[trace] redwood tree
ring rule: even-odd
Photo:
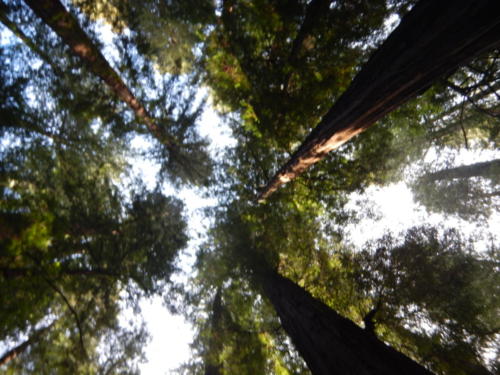
[[[268,183],[259,195],[258,200],[264,200],[283,184],[293,179],[304,171],[311,165],[321,160],[330,152],[371,126],[377,121],[404,103],[428,89],[438,78],[450,73],[476,56],[500,45],[500,15],[496,10],[496,2],[491,0],[475,1],[443,1],[421,0],[402,20],[397,28],[372,56],[347,89],[289,160]]]
[[[90,70],[104,81],[112,92],[129,106],[134,112],[137,118],[143,121],[154,136],[168,147],[172,148],[176,146],[172,139],[167,138],[155,121],[148,112],[140,100],[137,99],[115,70],[110,65],[94,43],[86,34],[79,25],[75,17],[67,11],[63,4],[58,0],[46,0],[42,1],[34,0],[26,0],[26,2],[35,13],[48,25],[52,28],[70,48],[72,52],[80,58],[88,66]]]
[[[274,271],[260,273],[262,287],[265,294],[271,302],[280,318],[282,326],[291,338],[299,352],[306,362],[313,375],[338,375],[357,374],[362,375],[417,374],[428,375],[432,373],[409,358],[380,341],[370,332],[361,328],[309,294],[306,290]]]
[[[436,172],[430,173],[422,177],[424,179],[428,181],[435,181],[447,179],[465,178],[476,177],[492,177],[500,173],[500,159],[493,160],[455,167],[443,169]]]

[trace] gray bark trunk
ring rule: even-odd
[[[423,178],[429,182],[448,179],[466,178],[477,177],[488,177],[496,175],[500,175],[500,159],[495,159],[495,160],[457,167],[444,169],[437,172],[427,174]]]
[[[219,287],[215,295],[212,307],[212,315],[210,325],[210,336],[208,344],[208,352],[205,361],[205,375],[220,375],[222,366],[220,362],[220,357],[222,350],[221,333],[222,307],[221,291]]]

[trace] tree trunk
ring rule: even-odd
[[[9,10],[8,6],[2,2],[0,2],[0,22],[2,23],[17,37],[36,54],[46,63],[52,68],[57,75],[62,76],[62,73],[58,67],[54,64],[52,62],[49,56],[44,52],[26,35],[20,30],[18,26],[7,17],[7,14]]]
[[[292,46],[290,54],[288,58],[288,63],[295,63],[298,57],[303,46],[304,41],[314,28],[317,24],[318,18],[324,15],[329,11],[329,7],[331,2],[330,0],[311,0],[307,5],[303,22],[300,27],[298,32],[295,38],[292,43]]]
[[[205,375],[221,375],[221,367],[220,356],[222,353],[222,343],[221,338],[222,324],[222,308],[221,291],[219,287],[215,295],[212,307],[212,314],[210,322],[210,332],[208,344],[208,354],[207,352],[204,359],[205,365]]]
[[[478,177],[484,177],[486,178],[497,175],[500,175],[500,159],[495,159],[495,160],[457,167],[444,169],[437,172],[427,174],[422,178],[425,180],[431,182],[439,180]]]
[[[431,375],[432,373],[409,358],[383,343],[372,335],[310,295],[307,291],[275,272],[270,272],[261,276],[262,286],[265,294],[270,300],[277,312],[283,327],[291,338],[298,351],[306,362],[313,375]]]
[[[283,184],[295,178],[310,166],[325,157],[328,153],[371,126],[377,121],[410,99],[424,92],[437,78],[450,73],[479,54],[500,46],[500,14],[497,10],[497,0],[457,0],[453,1],[421,0],[402,20],[397,28],[373,55],[348,88],[288,161],[271,180],[258,197],[259,202],[265,199]]]
[[[56,276],[62,276],[66,275],[71,276],[78,276],[101,277],[109,277],[118,278],[123,275],[117,272],[113,272],[107,269],[103,268],[95,268],[91,269],[87,268],[81,268],[67,269],[61,268],[63,269],[58,270]],[[0,267],[0,272],[5,279],[12,279],[25,277],[32,276],[47,276],[47,271],[42,268],[24,267]]]
[[[74,54],[81,58],[91,71],[103,80],[114,94],[128,105],[134,112],[137,118],[143,121],[146,125],[151,133],[162,143],[166,146],[173,148],[176,144],[166,137],[142,104],[133,94],[120,77],[109,64],[101,53],[91,40],[81,28],[75,18],[70,14],[59,0],[25,0],[31,9],[68,45]]]
[[[20,344],[4,353],[0,358],[0,366],[5,365],[12,360],[25,351],[30,345],[39,340],[42,335],[53,326],[54,322],[49,325],[36,330],[29,338]]]

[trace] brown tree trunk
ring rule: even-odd
[[[431,181],[429,182],[448,179],[447,180],[460,178],[483,177],[488,177],[496,175],[500,175],[500,159],[496,159],[491,161],[483,162],[451,168],[444,169],[437,172],[427,174],[422,178],[427,181]]]
[[[409,358],[383,343],[372,335],[310,295],[307,291],[275,272],[270,272],[261,276],[262,286],[265,294],[270,300],[277,312],[283,327],[291,338],[298,351],[306,362],[313,375],[431,375],[432,373]]]
[[[0,366],[5,365],[9,362],[14,359],[19,355],[23,353],[30,345],[39,340],[42,335],[53,326],[54,322],[47,326],[41,328],[37,330],[25,341],[13,348],[4,353],[0,358]]]
[[[500,14],[497,10],[498,2],[493,0],[421,0],[402,20],[397,28],[374,54],[356,77],[348,88],[284,166],[277,173],[259,195],[258,200],[264,200],[283,184],[295,178],[310,166],[325,157],[328,153],[371,126],[378,120],[412,98],[425,91],[437,78],[450,73],[479,54],[500,46]]]
[[[128,105],[134,112],[137,118],[143,121],[146,125],[151,133],[162,143],[168,147],[175,147],[174,143],[166,137],[142,104],[133,94],[120,77],[109,64],[101,53],[91,40],[81,28],[75,18],[70,14],[59,0],[25,0],[31,9],[69,46],[73,53],[79,57],[88,67],[92,72],[103,80],[114,94]]]
[[[297,35],[293,41],[291,51],[287,61],[290,63],[295,63],[298,56],[303,46],[304,41],[314,28],[316,26],[318,18],[322,16],[328,12],[331,1],[329,0],[311,0],[307,5],[303,22],[299,29]]]

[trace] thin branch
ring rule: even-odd
[[[452,82],[449,81],[447,82],[448,86],[461,95],[479,111],[489,116],[496,118],[500,118],[500,114],[492,112],[488,109],[481,107],[474,99],[469,96],[469,94],[468,90],[456,85]]]
[[[460,114],[460,120],[459,120],[463,135],[466,149],[469,150],[469,146],[467,136],[466,131],[463,124],[463,115],[464,113],[465,99],[462,103]]]
[[[61,297],[67,306],[74,317],[78,328],[80,345],[83,353],[86,358],[88,358],[88,355],[85,346],[84,347],[82,328],[81,322],[79,317],[78,314],[62,291],[51,281],[49,279],[44,277],[44,279],[50,287],[56,291]]]

